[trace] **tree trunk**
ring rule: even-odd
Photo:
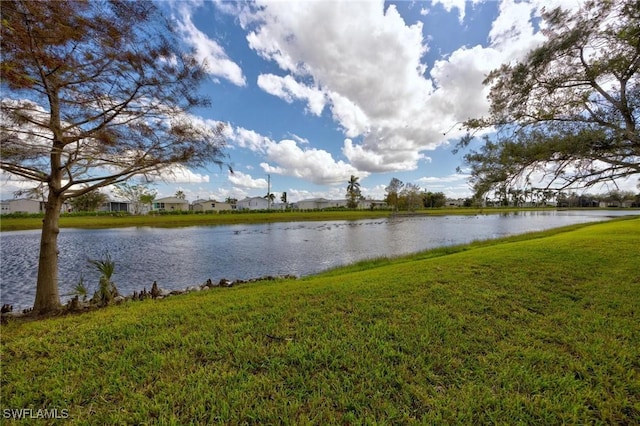
[[[59,231],[59,224],[60,212],[63,200],[61,196],[50,190],[46,207],[41,236],[36,296],[33,310],[38,313],[45,313],[60,309],[60,302],[58,286],[58,247],[57,242]]]

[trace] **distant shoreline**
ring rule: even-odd
[[[521,211],[549,211],[578,210],[582,211],[591,209],[573,209],[549,207],[529,208],[441,208],[425,209],[412,212],[393,212],[389,210],[350,210],[312,211],[286,211],[237,213],[223,214],[219,213],[199,214],[192,213],[153,215],[96,215],[62,215],[60,222],[60,228],[76,228],[99,229],[142,226],[165,227],[229,225],[240,224],[251,224],[281,222],[306,221],[341,220],[353,220],[410,215],[466,215],[507,213]],[[0,217],[0,232],[41,229],[42,216],[33,217]],[[625,211],[636,211],[640,213],[640,209],[625,209]],[[608,210],[600,208],[594,208],[590,210]],[[621,211],[619,209],[609,209],[615,211]]]

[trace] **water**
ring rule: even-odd
[[[246,279],[269,275],[308,275],[363,259],[412,253],[435,247],[467,243],[473,241],[553,228],[572,224],[604,220],[611,216],[639,213],[635,211],[595,211],[553,211],[467,216],[420,216],[350,221],[294,222],[250,225],[210,226],[171,228],[138,227],[96,230],[76,229],[62,229],[59,238],[60,295],[64,303],[81,276],[92,294],[98,284],[98,274],[87,259],[103,259],[107,252],[116,263],[113,280],[122,295],[150,288],[154,280],[163,289],[179,289],[200,284],[209,279]],[[16,310],[30,307],[34,302],[40,230],[4,232],[0,235],[0,303],[12,303]]]

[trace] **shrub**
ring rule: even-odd
[[[114,297],[119,296],[118,291],[115,285],[111,280],[115,267],[115,263],[110,256],[108,252],[105,256],[104,260],[94,260],[90,259],[89,263],[96,267],[96,268],[101,275],[99,281],[98,290],[95,292],[92,300],[102,306],[106,306],[112,301]]]

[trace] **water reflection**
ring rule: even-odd
[[[60,291],[62,295],[70,293],[82,275],[92,292],[99,281],[97,274],[89,265],[87,259],[100,259],[108,252],[117,265],[113,278],[121,293],[127,294],[147,288],[156,280],[162,288],[177,289],[204,282],[209,278],[246,279],[259,276],[291,274],[301,276],[368,258],[400,255],[438,247],[586,222],[601,220],[620,214],[637,214],[637,211],[547,211],[468,216],[420,216],[350,221],[273,223],[257,225],[203,226],[179,228],[153,228],[149,227],[95,230],[77,229],[62,229],[59,237],[60,259]],[[34,299],[40,230],[1,233],[0,283],[0,303],[12,303],[17,310],[32,305]]]

